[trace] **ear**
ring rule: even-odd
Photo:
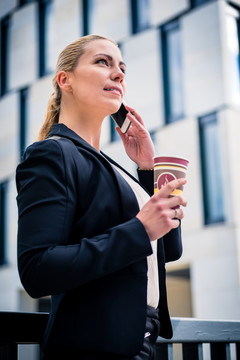
[[[57,76],[57,80],[58,84],[61,89],[66,91],[68,92],[72,92],[72,89],[70,79],[70,74],[68,72],[64,71],[60,71]]]

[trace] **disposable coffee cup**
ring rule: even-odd
[[[154,193],[156,193],[165,185],[171,181],[180,178],[185,178],[189,161],[185,158],[180,157],[176,156],[154,156]],[[172,192],[170,196],[181,196],[183,192],[183,186],[176,189]]]

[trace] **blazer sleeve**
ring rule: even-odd
[[[24,161],[17,167],[16,176],[16,181],[18,193],[17,199],[19,215],[18,220],[18,270],[23,285],[28,293],[33,297],[38,297],[65,292],[92,281],[122,269],[139,260],[144,258],[152,253],[151,244],[142,223],[136,218],[108,229],[104,233],[92,238],[80,238],[76,244],[69,245],[76,206],[76,186],[74,172],[75,165],[70,155],[66,160],[58,140],[46,140],[32,145],[27,149]]]
[[[182,248],[181,225],[181,221],[179,220],[180,224],[178,228],[174,229],[173,229],[163,237],[164,248],[165,256],[165,262],[168,262],[177,260],[181,257],[183,249]],[[138,174],[140,183],[147,189],[151,196],[154,194],[154,174],[153,170],[142,170],[138,169]]]

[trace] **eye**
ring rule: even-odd
[[[106,59],[102,58],[96,61],[97,64],[103,64],[107,66],[108,66],[108,61]]]
[[[124,75],[126,72],[126,68],[124,67],[122,67],[121,70],[123,73]]]

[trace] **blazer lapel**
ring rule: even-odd
[[[122,206],[123,220],[126,221],[130,219],[134,216],[139,212],[139,208],[137,200],[135,195],[129,184],[127,182],[118,172],[111,164],[118,166],[122,170],[135,181],[141,185],[135,178],[124,169],[103,153],[98,151],[83,139],[70,129],[63,124],[54,124],[50,132],[48,137],[56,136],[68,138],[70,140],[78,147],[83,147],[94,154],[103,164],[105,168],[107,168],[115,180],[119,190]]]

